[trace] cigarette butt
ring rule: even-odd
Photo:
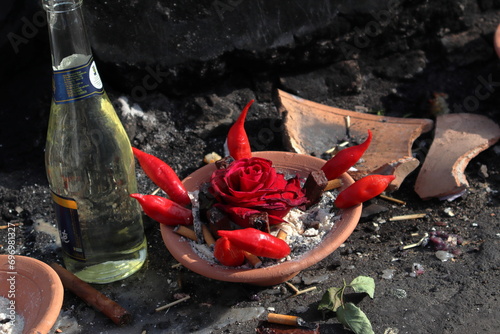
[[[260,258],[255,255],[250,253],[246,251],[244,251],[244,253],[245,257],[254,268],[259,268],[262,264],[262,262]]]
[[[202,230],[205,241],[208,246],[214,245],[215,244],[215,240],[213,236],[208,227],[204,224],[202,224]]]
[[[50,266],[54,269],[59,276],[64,287],[72,292],[94,308],[101,312],[113,321],[116,325],[125,325],[131,322],[132,316],[129,312],[117,303],[106,296],[67,270],[56,263],[52,263]]]
[[[284,240],[286,240],[287,236],[287,232],[282,229],[280,229],[277,235],[277,238]]]
[[[324,190],[327,191],[338,188],[342,186],[342,181],[339,179],[332,179],[334,180],[329,180]]]
[[[175,227],[173,231],[178,234],[183,236],[194,241],[197,241],[196,233],[194,231],[187,227],[183,225],[179,225]]]
[[[269,313],[268,316],[268,320],[269,322],[279,324],[293,326],[300,326],[300,325],[303,321],[300,317],[296,316],[280,314],[273,313]]]

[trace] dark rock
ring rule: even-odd
[[[372,217],[373,216],[389,210],[389,209],[387,206],[375,204],[370,204],[370,205],[363,207],[363,209],[361,217],[364,218]]]
[[[446,54],[448,63],[456,61],[461,66],[484,60],[492,55],[490,40],[497,21],[498,0],[465,0],[457,1],[413,2],[394,0],[388,2],[362,1],[289,1],[275,2],[234,0],[168,2],[164,0],[116,1],[84,0],[84,13],[96,61],[108,93],[121,92],[147,111],[160,94],[181,99],[175,103],[164,99],[168,108],[160,105],[156,107],[170,116],[181,114],[172,123],[171,134],[191,126],[202,139],[224,131],[248,100],[254,96],[260,101],[271,102],[274,89],[282,78],[288,81],[282,85],[304,93],[299,95],[321,102],[328,100],[342,108],[350,109],[356,96],[374,108],[382,108],[379,95],[364,92],[389,91],[391,83],[371,77],[369,61],[380,59],[389,62],[396,59],[403,73],[388,70],[376,72],[391,80],[416,74],[423,58],[408,50],[422,50],[430,60]],[[3,94],[0,116],[3,122],[13,126],[3,127],[0,134],[0,169],[12,169],[25,163],[41,163],[51,94],[51,62],[45,14],[38,3],[30,0],[6,0],[0,4],[0,51],[2,58],[0,65],[0,90]],[[272,123],[278,114],[265,108],[253,107],[248,125],[259,134],[263,124],[251,123],[257,119]],[[396,98],[391,110],[404,110],[405,104],[416,105],[427,92],[419,92]],[[195,100],[183,101],[182,96],[197,95]],[[135,124],[129,124],[129,134],[136,134]],[[479,14],[482,19],[481,24],[471,24]],[[301,79],[308,79],[308,84],[304,85]],[[280,134],[273,131],[274,139]]]
[[[359,93],[363,87],[363,81],[357,61],[350,60],[336,63],[331,66],[303,74],[285,76],[281,77],[280,82],[284,89],[302,97],[308,99],[315,101],[323,101],[332,96],[350,95]],[[311,83],[306,86],[302,83],[307,82]]]
[[[311,72],[303,74],[286,76],[281,77],[280,82],[284,90],[288,91],[294,94],[310,100],[317,101],[321,101],[325,99],[328,95],[328,88],[325,83],[325,74],[323,70],[319,70],[321,71]],[[302,84],[306,80],[311,84],[306,86]]]
[[[446,35],[441,39],[441,43],[445,50],[447,57],[450,61],[459,65],[467,65],[479,61],[483,61],[491,57],[494,51],[493,50],[490,43],[488,44],[481,36],[478,32],[470,31],[465,31],[457,34]]]
[[[309,42],[315,32],[331,26],[337,14],[339,5],[326,0],[318,1],[286,2],[246,1],[185,1],[180,4],[157,0],[122,3],[114,7],[112,1],[86,0],[84,8],[91,38],[96,57],[104,63],[113,64],[112,73],[116,78],[127,77],[128,81],[124,84],[134,98],[139,99],[147,91],[169,83],[183,81],[186,76],[195,76],[205,79],[217,77],[232,71],[235,67],[256,65],[262,62],[282,62],[289,53],[280,54],[279,48],[292,49],[297,46],[297,41]]]
[[[395,54],[380,60],[379,65],[373,70],[376,74],[382,77],[390,79],[409,79],[422,72],[425,67],[427,62],[425,54],[422,50],[416,50],[405,53]]]
[[[25,164],[43,161],[43,149],[45,142],[47,118],[51,95],[51,63],[45,14],[35,1],[22,0],[16,1],[8,0],[2,2],[0,6],[0,52],[1,56],[0,69],[0,95],[2,102],[0,109],[0,117],[2,126],[0,130],[0,170],[14,170]]]
[[[482,10],[489,10],[495,8],[500,8],[500,0],[479,0],[478,2],[481,9]]]

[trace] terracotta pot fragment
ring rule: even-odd
[[[390,185],[387,187],[386,192],[392,192],[398,190],[401,184],[407,176],[417,168],[420,164],[419,160],[415,158],[411,157],[403,157],[403,158],[390,162],[373,171],[372,174],[392,175],[396,176],[396,179],[392,181]]]
[[[415,190],[422,199],[439,198],[444,198],[459,195],[469,186],[464,173],[469,161],[483,151],[497,142],[500,137],[500,127],[493,121],[485,116],[474,114],[461,113],[459,114],[449,114],[438,116],[436,120],[436,126],[434,139],[417,178],[415,186]]]
[[[373,132],[373,141],[359,163],[354,166],[357,170],[356,172],[348,172],[354,179],[358,179],[397,161],[399,166],[409,164],[407,169],[399,169],[408,173],[412,171],[418,161],[406,158],[412,155],[411,149],[414,141],[421,133],[430,131],[433,126],[433,121],[429,119],[420,119],[387,117],[351,111],[328,106],[306,100],[280,90],[279,95],[285,113],[285,140],[288,147],[298,153],[319,155],[335,146],[348,136],[360,142],[366,138],[368,128]],[[393,183],[392,189],[397,189],[405,176],[402,171]],[[346,117],[350,118],[350,126],[348,132],[346,126]],[[392,169],[388,172],[395,172],[397,169]]]

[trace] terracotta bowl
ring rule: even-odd
[[[24,320],[24,329],[23,333],[36,334],[44,334],[49,332],[59,316],[63,301],[64,291],[61,281],[56,273],[51,267],[44,263],[33,258],[17,255],[14,256],[14,262],[10,263],[8,255],[0,255],[0,296],[15,301],[15,312],[23,316]],[[15,277],[15,281],[7,281],[10,277]],[[13,269],[10,265],[14,265]]]
[[[174,232],[172,227],[161,225],[161,232],[165,245],[176,260],[189,269],[206,277],[222,281],[246,283],[264,286],[279,284],[292,278],[302,270],[313,265],[326,257],[334,251],[348,238],[355,228],[361,215],[362,206],[360,205],[340,211],[341,218],[330,232],[326,234],[322,242],[316,247],[298,258],[269,267],[250,269],[230,268],[211,263],[199,257],[187,241],[185,241]],[[311,171],[320,169],[326,161],[311,156],[286,152],[255,152],[254,156],[272,160],[275,167],[285,168],[306,178]],[[210,176],[216,167],[213,163],[199,169],[183,180],[186,187],[189,191],[195,190],[202,184],[210,180]],[[345,173],[342,177],[343,185],[342,189],[353,183],[353,179]]]
[[[495,33],[494,38],[494,47],[496,52],[499,58],[500,56],[500,25],[498,25],[498,26]]]

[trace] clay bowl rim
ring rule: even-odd
[[[16,300],[16,312],[24,317],[24,328],[23,333],[48,333],[56,322],[58,318],[63,304],[64,290],[62,283],[58,275],[50,266],[39,260],[30,257],[19,255],[0,255],[0,273],[1,281],[4,282],[9,276],[16,276],[16,297],[12,299]],[[23,291],[21,284],[25,284],[28,280],[30,289],[34,286],[39,289],[32,291]],[[0,292],[0,296],[7,298],[9,289],[6,285]],[[15,261],[15,266],[13,271],[9,266],[9,256],[13,256]],[[39,304],[33,304],[38,296]],[[26,298],[24,303],[20,298]]]
[[[161,225],[161,232],[165,245],[175,259],[192,271],[209,278],[222,281],[248,283],[258,285],[273,285],[281,283],[293,277],[301,271],[322,260],[338,248],[351,234],[357,225],[361,216],[362,204],[351,208],[340,210],[341,217],[334,227],[324,238],[318,246],[297,258],[264,268],[231,268],[211,263],[199,257],[187,241],[174,232],[172,226]],[[264,158],[273,161],[274,166],[278,168],[286,167],[288,170],[297,172],[305,178],[310,171],[319,170],[326,161],[315,157],[296,153],[276,151],[253,152],[253,156]],[[183,180],[186,187],[189,191],[195,190],[201,184],[207,181],[209,176],[216,168],[214,164],[208,164],[197,170]],[[347,173],[341,176],[343,184],[340,190],[344,189],[354,182]]]

